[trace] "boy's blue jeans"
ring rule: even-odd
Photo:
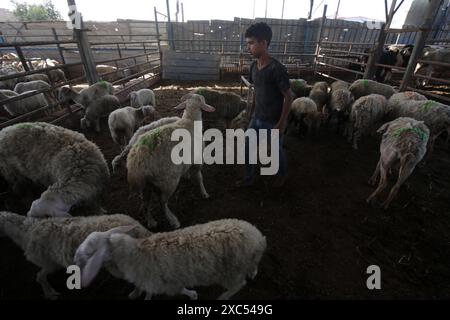
[[[252,129],[256,130],[256,134],[258,143],[259,145],[260,135],[260,130],[267,130],[267,134],[268,144],[270,143],[271,131],[275,126],[276,124],[261,120],[257,118],[253,117],[250,122],[248,129]],[[283,149],[283,140],[284,136],[282,136],[280,131],[279,148],[279,169],[277,175],[280,176],[285,176],[287,173],[287,169],[286,158]],[[245,166],[245,181],[251,181],[254,175],[255,165],[249,163],[249,139],[250,138],[246,137],[245,156],[246,161]]]

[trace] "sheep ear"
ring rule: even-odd
[[[106,232],[106,235],[110,236],[111,235],[117,233],[126,233],[136,228],[136,225],[129,225],[127,226],[121,226],[111,229]]]
[[[201,107],[202,110],[208,112],[214,112],[216,110],[213,106],[206,104],[202,104]]]
[[[390,124],[390,122],[383,124],[377,131],[377,133],[382,134],[387,130]]]
[[[186,108],[186,101],[184,101],[178,105],[173,109],[177,110],[182,110]]]
[[[191,93],[189,93],[181,97],[181,101],[183,102],[193,97],[193,94]]]
[[[81,271],[81,287],[85,287],[89,286],[92,281],[94,280],[101,268],[106,257],[108,252],[107,248],[107,244],[105,241],[87,261],[82,270]]]

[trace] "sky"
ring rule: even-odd
[[[267,18],[281,18],[283,0],[179,0],[184,6],[185,20],[210,20],[214,19],[225,20],[232,20],[236,17],[249,18],[260,17],[264,18],[266,14],[266,1],[267,3]],[[166,0],[132,0],[122,1],[100,0],[76,0],[78,9],[82,14],[85,20],[108,21],[114,21],[119,18],[124,19],[154,20],[154,6],[160,12],[167,14]],[[341,0],[339,9],[338,17],[366,17],[371,19],[385,21],[384,0]],[[309,10],[310,0],[285,0],[284,19],[293,19],[306,18]],[[324,3],[328,5],[327,16],[333,19],[339,0],[314,0],[313,18],[322,17]],[[394,17],[392,27],[401,27],[413,0],[405,0]],[[56,7],[66,20],[68,8],[66,0],[52,0]],[[169,0],[172,20],[175,20],[176,0]],[[13,7],[9,0],[0,0],[0,8],[12,9]],[[47,0],[19,0],[19,2],[38,3],[43,3]],[[393,0],[388,0],[389,7]],[[181,22],[181,11],[178,18]],[[159,19],[165,19],[161,15]]]

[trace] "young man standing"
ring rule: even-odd
[[[279,169],[274,187],[280,187],[284,185],[287,175],[286,160],[282,145],[283,143],[283,134],[292,101],[289,78],[286,67],[268,54],[268,49],[272,36],[272,29],[265,23],[262,22],[251,25],[247,30],[245,34],[247,49],[251,56],[257,60],[251,64],[249,81],[254,85],[254,96],[249,116],[251,120],[248,129],[255,129],[258,135],[261,129],[268,130],[269,142],[271,130],[275,129],[279,130],[280,141],[279,142]],[[238,186],[250,186],[253,182],[254,165],[248,164],[248,143],[246,149],[246,155],[245,176],[243,180],[238,182]]]

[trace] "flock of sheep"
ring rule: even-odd
[[[81,269],[81,282],[83,287],[90,285],[103,265],[113,276],[132,282],[137,288],[128,296],[135,299],[145,292],[147,300],[156,294],[182,294],[196,300],[198,294],[188,288],[218,284],[227,290],[218,298],[228,299],[245,285],[247,277],[256,277],[259,262],[266,248],[266,239],[257,228],[245,221],[233,219],[218,220],[169,232],[153,233],[129,216],[119,214],[109,215],[101,208],[99,199],[110,178],[108,166],[100,149],[81,134],[65,128],[42,122],[28,122],[9,126],[0,131],[0,175],[8,184],[10,191],[20,195],[31,183],[48,188],[31,205],[26,217],[10,212],[0,212],[0,235],[7,236],[23,249],[28,260],[41,268],[37,278],[47,298],[56,298],[58,294],[48,282],[47,276],[55,270],[77,264]],[[183,97],[176,109],[184,111],[182,117],[163,118],[141,127],[145,117],[154,115],[157,107],[154,93],[149,89],[142,89],[130,95],[131,106],[122,108],[113,94],[113,88],[110,83],[102,81],[78,92],[68,87],[60,88],[57,99],[62,103],[76,103],[82,106],[85,114],[80,123],[81,127],[93,127],[100,131],[99,120],[107,116],[112,139],[123,147],[123,152],[112,161],[114,170],[127,157],[128,182],[131,190],[138,193],[147,207],[147,224],[151,228],[167,222],[171,228],[179,229],[180,223],[167,204],[183,175],[190,174],[198,183],[203,197],[209,197],[204,187],[200,165],[176,165],[169,159],[174,142],[170,139],[172,131],[181,127],[193,131],[195,121],[202,121],[202,111],[213,112],[215,108],[206,103],[203,96],[194,92]],[[152,191],[158,194],[163,213],[163,220],[158,222],[148,206]],[[82,217],[72,217],[69,212],[74,206],[88,208],[97,215]],[[230,94],[212,93],[221,97],[222,104],[226,104]],[[217,113],[225,120],[230,119],[228,112]],[[235,114],[240,108],[231,108]]]
[[[109,168],[100,149],[81,134],[62,127],[40,122],[15,124],[0,131],[0,176],[7,181],[10,191],[20,195],[30,182],[48,188],[32,203],[26,217],[10,212],[0,212],[0,235],[6,235],[24,250],[27,259],[41,268],[37,278],[47,298],[55,298],[58,294],[48,282],[47,276],[56,270],[76,264],[81,267],[82,286],[90,285],[103,265],[113,276],[132,282],[136,288],[128,297],[136,298],[145,292],[147,300],[156,294],[182,294],[196,300],[198,294],[189,288],[220,283],[226,290],[219,298],[228,299],[244,286],[247,278],[256,276],[258,266],[266,247],[266,239],[256,227],[242,220],[226,219],[180,229],[180,223],[168,204],[182,177],[188,175],[194,178],[204,199],[209,197],[203,183],[202,166],[193,164],[174,164],[171,160],[171,152],[177,143],[170,140],[174,130],[184,128],[194,136],[194,122],[211,119],[223,121],[227,128],[248,128],[247,103],[237,94],[204,88],[199,88],[183,96],[176,110],[183,110],[183,115],[155,120],[158,109],[153,90],[143,89],[130,94],[130,106],[122,108],[111,83],[101,81],[78,92],[69,87],[61,87],[56,98],[60,104],[79,104],[85,112],[79,124],[82,129],[93,127],[97,132],[101,130],[100,120],[107,117],[111,139],[123,148],[112,162],[113,174],[126,162],[128,186],[131,192],[139,195],[146,210],[147,227],[151,229],[167,224],[176,231],[154,233],[129,216],[119,214],[107,215],[101,207],[99,200],[110,178]],[[358,80],[350,85],[342,81],[332,83],[318,82],[311,86],[303,79],[291,80],[291,89],[295,99],[291,107],[288,128],[295,124],[314,133],[324,123],[334,126],[343,133],[356,150],[360,139],[374,129],[383,134],[380,150],[381,156],[370,182],[373,186],[380,179],[378,187],[366,202],[375,204],[378,196],[387,186],[387,174],[399,163],[399,177],[382,207],[387,208],[403,183],[433,145],[436,138],[444,132],[450,133],[450,108],[414,92],[398,92],[390,86],[369,80]],[[76,206],[84,206],[98,215],[72,218],[69,211]],[[150,205],[152,192],[157,195],[163,213],[162,217],[156,216]],[[20,85],[34,84],[45,85],[38,80]],[[154,120],[143,126],[147,119]]]
[[[356,81],[350,85],[342,81],[335,81],[330,88],[326,82],[316,82],[312,87],[303,79],[291,80],[292,91],[296,98],[292,103],[289,123],[298,125],[300,129],[306,127],[309,132],[316,132],[322,123],[337,127],[352,145],[354,149],[358,149],[358,143],[363,136],[378,128],[377,132],[383,134],[380,149],[380,158],[375,171],[369,182],[374,187],[379,177],[379,183],[377,189],[368,197],[367,202],[375,205],[380,194],[388,185],[388,173],[398,166],[398,177],[387,198],[382,204],[383,208],[387,209],[398,192],[400,187],[411,174],[416,166],[422,159],[426,153],[431,154],[437,137],[444,133],[450,134],[450,107],[435,101],[429,100],[424,96],[415,92],[408,91],[399,93],[391,86],[374,81],[362,79]]]

